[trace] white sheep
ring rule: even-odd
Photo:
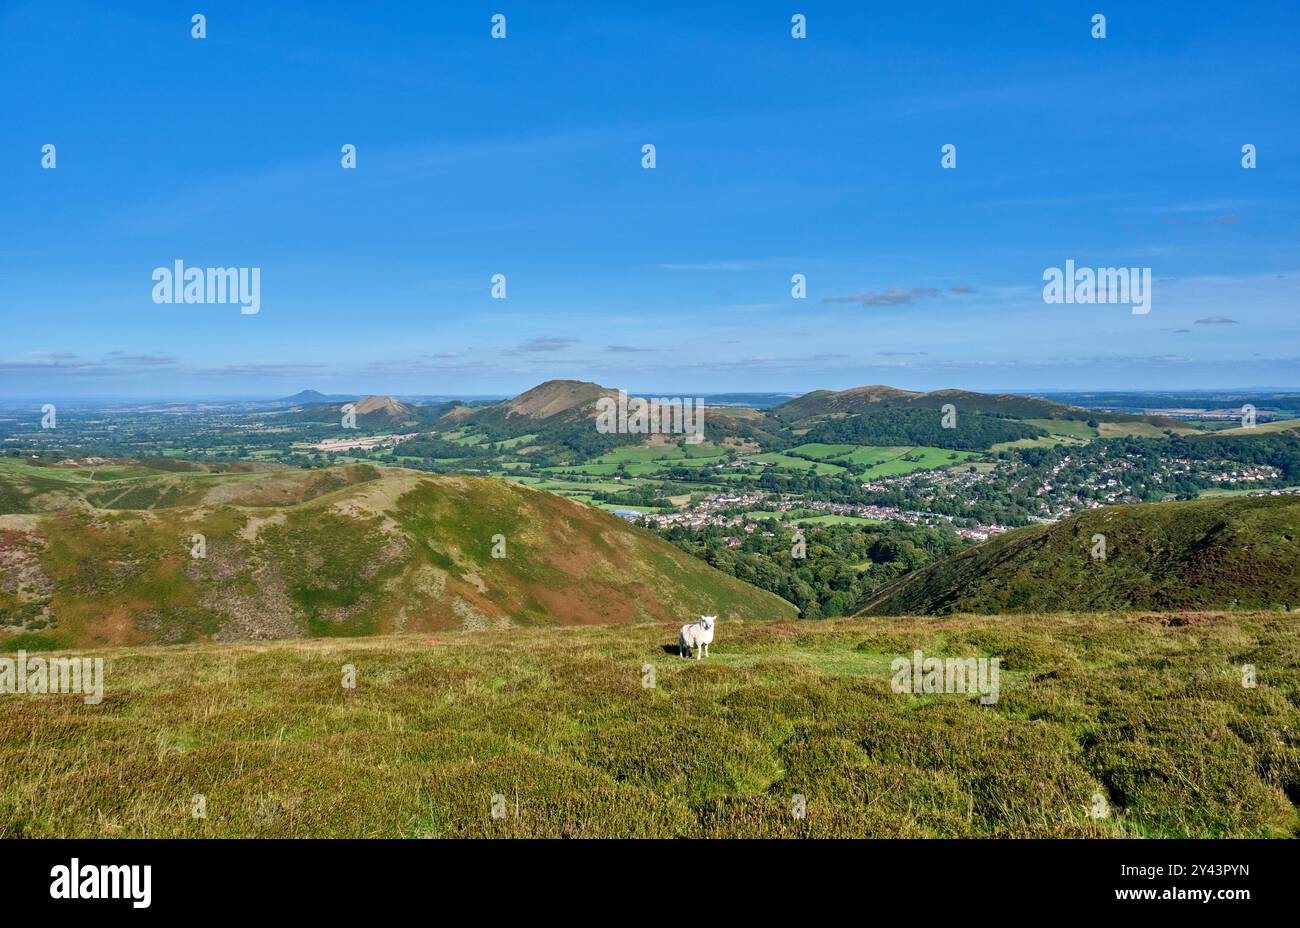
[[[680,631],[678,644],[679,656],[689,658],[689,651],[695,648],[697,661],[708,654],[708,648],[714,637],[714,626],[717,620],[717,616],[701,616],[698,623],[682,626]]]

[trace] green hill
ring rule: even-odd
[[[873,615],[1027,612],[1070,612],[1095,610],[1300,609],[1300,496],[1232,498],[1108,507],[1079,513],[1055,525],[1030,527],[1012,531],[926,567],[890,585],[862,611]],[[1105,536],[1106,558],[1094,559],[1095,535]]]
[[[950,402],[961,415],[980,415],[1003,418],[1122,423],[1142,423],[1160,428],[1178,428],[1182,424],[1166,417],[1090,410],[1036,397],[1010,394],[986,394],[954,389],[947,389],[921,393],[879,385],[874,385],[839,391],[814,391],[773,408],[772,414],[785,422],[800,422],[816,418],[877,413],[889,409],[938,410]]]
[[[210,468],[162,461],[168,472],[135,461],[40,468],[6,460],[0,470],[0,502],[10,501],[10,514],[0,516],[0,649],[67,647],[368,634],[403,631],[682,620],[701,613],[786,619],[796,611],[785,601],[718,572],[649,533],[609,514],[557,496],[493,478],[431,475],[362,465],[316,470],[279,469],[216,473]],[[204,536],[204,557],[194,557],[195,534]]]

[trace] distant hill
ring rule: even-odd
[[[923,568],[886,587],[862,612],[876,615],[1133,610],[1242,609],[1300,608],[1300,496],[1233,498],[1106,507],[1077,514],[1059,523],[1014,530]],[[1106,559],[1092,558],[1095,535],[1105,536]]]
[[[412,408],[389,396],[366,396],[355,403],[353,410],[356,414],[359,420],[364,419],[368,421],[381,420],[396,422],[414,421],[415,415]]]
[[[836,413],[851,414],[863,412],[873,405],[885,402],[911,399],[923,394],[880,385],[872,385],[840,391],[817,390],[775,406],[772,411],[779,418],[789,421]]]
[[[562,415],[568,417],[590,414],[594,416],[596,402],[603,397],[617,397],[618,391],[595,383],[570,380],[551,380],[543,383],[502,404],[506,416],[511,418],[548,419]]]
[[[303,403],[283,413],[286,420],[295,425],[311,422],[325,424],[340,429],[345,406],[352,406],[356,417],[356,426],[363,431],[429,422],[443,414],[455,404],[414,407],[389,396],[369,395],[358,398],[352,397],[320,403]]]
[[[855,415],[896,407],[939,410],[944,404],[952,403],[962,413],[1020,419],[1046,419],[1109,422],[1141,422],[1161,427],[1178,428],[1183,424],[1166,417],[1089,410],[1035,397],[1010,394],[986,394],[954,389],[946,389],[922,393],[880,385],[872,385],[840,391],[815,391],[775,407],[771,412],[783,421],[792,422],[823,416]]]
[[[276,402],[297,405],[307,405],[350,402],[357,399],[356,395],[346,394],[324,394],[315,390],[307,389],[288,397],[282,398]]]
[[[296,637],[540,625],[677,621],[714,613],[731,618],[791,618],[796,609],[779,598],[734,579],[616,516],[546,492],[487,477],[441,476],[363,465],[311,470],[240,467],[237,471],[171,461],[44,467],[0,460],[0,497],[24,513],[0,516],[0,650]],[[193,557],[194,535],[203,535],[205,557]]]
[[[620,445],[641,443],[649,436],[633,434],[601,434],[596,431],[597,402],[603,397],[616,398],[619,390],[590,382],[571,380],[553,380],[542,383],[509,400],[496,404],[472,406],[467,404],[452,407],[434,424],[440,427],[457,427],[468,424],[478,425],[494,436],[505,437],[526,434],[540,435],[540,441],[584,459],[606,452]],[[788,434],[783,434],[781,425],[764,411],[742,406],[711,406],[705,406],[705,439],[716,442],[732,439],[742,441],[760,441],[769,449],[785,447],[792,443]],[[644,393],[645,398],[676,394]]]
[[[452,423],[467,422],[492,423],[526,427],[543,421],[555,425],[586,419],[594,423],[596,402],[602,397],[616,397],[618,391],[595,383],[572,380],[550,380],[542,383],[511,399],[498,403],[481,406],[461,405],[451,410],[444,418]]]

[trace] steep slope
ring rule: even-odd
[[[1125,610],[1248,609],[1300,608],[1300,497],[1248,497],[1107,507],[1081,513],[1052,526],[1035,526],[1012,531],[926,567],[885,588],[862,612],[877,615]],[[1098,534],[1105,538],[1105,559],[1093,558]]]
[[[618,391],[590,382],[571,380],[550,380],[542,383],[509,400],[482,406],[465,405],[454,407],[443,417],[446,424],[469,422],[510,427],[529,428],[540,423],[551,426],[562,426],[585,420],[594,422],[596,402],[603,396],[616,397]]]
[[[377,418],[395,421],[409,421],[413,416],[411,408],[390,396],[379,396],[371,395],[363,398],[355,404],[354,410],[359,418]]]
[[[340,635],[422,630],[677,620],[708,612],[727,617],[791,617],[795,609],[779,598],[732,579],[621,519],[555,495],[492,478],[439,476],[362,465],[327,469],[237,473],[153,473],[114,480],[65,480],[58,512],[0,515],[0,649]],[[193,556],[201,534],[203,557]]]
[[[572,417],[594,414],[596,402],[602,397],[617,397],[617,391],[591,382],[568,380],[551,380],[543,383],[501,404],[506,418],[548,419],[561,415]]]

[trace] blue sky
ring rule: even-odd
[[[552,377],[584,378],[637,391],[805,390],[887,382],[901,387],[1030,390],[1300,386],[1300,57],[1294,52],[1300,5],[1293,2],[730,3],[502,2],[345,4],[0,2],[0,319],[0,396],[274,396],[298,391],[507,394]],[[1045,305],[1042,273],[1070,258],[1081,266],[1150,266],[1155,281],[1151,313],[1136,316],[1124,305]],[[236,306],[153,304],[151,272],[181,259],[189,266],[260,267],[262,311],[244,316]],[[490,277],[507,274],[508,300],[490,299]],[[791,274],[807,275],[808,299],[790,299]],[[792,13],[807,14],[808,39],[790,38]],[[191,13],[207,15],[207,39],[191,39]],[[957,145],[957,169],[940,169],[942,144]],[[507,15],[507,39],[489,37],[494,12]],[[57,145],[57,169],[41,169],[41,145]],[[1107,38],[1090,37],[1092,13],[1107,15]],[[357,169],[339,167],[344,143],[357,145]],[[1258,168],[1240,167],[1244,143],[1257,145]],[[657,146],[657,168],[641,169],[642,144]]]

